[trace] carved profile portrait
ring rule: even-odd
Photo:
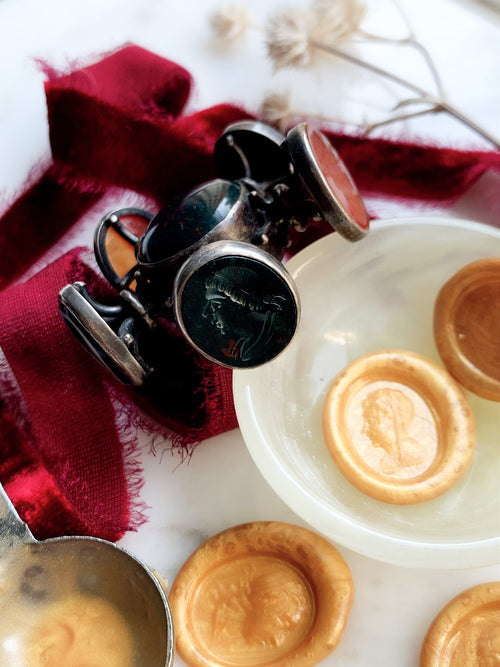
[[[374,447],[383,449],[385,453],[380,464],[382,473],[390,474],[412,466],[418,466],[424,462],[426,455],[425,447],[411,433],[411,427],[414,420],[418,418],[413,401],[401,390],[389,387],[384,387],[368,393],[362,403],[363,425],[363,431]]]
[[[257,273],[246,267],[230,265],[224,267],[205,279],[206,301],[203,316],[216,328],[220,335],[228,339],[228,346],[225,353],[228,358],[250,361],[261,348],[271,343],[276,333],[277,321],[285,305],[284,296],[273,294],[266,294],[259,284],[262,279]]]
[[[275,657],[282,651],[286,652],[289,645],[294,644],[309,633],[312,621],[314,605],[308,585],[293,569],[287,566],[278,567],[273,563],[268,571],[252,566],[243,566],[236,581],[230,576],[212,586],[207,596],[206,610],[212,612],[206,615],[206,631],[212,644],[219,646],[222,651],[231,653],[231,646],[246,646],[247,655],[260,655],[271,654]]]

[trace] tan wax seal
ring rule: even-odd
[[[500,663],[500,581],[477,585],[461,593],[445,606],[432,623],[423,642],[420,659],[420,667],[498,667]]]
[[[445,369],[426,357],[405,350],[384,350],[362,356],[350,363],[335,379],[326,396],[323,412],[323,429],[326,442],[331,455],[341,472],[357,488],[376,499],[395,504],[406,504],[422,502],[442,494],[462,476],[471,464],[475,447],[475,431],[472,413],[462,390]]]
[[[349,569],[341,555],[327,540],[308,530],[291,524],[278,522],[253,522],[231,528],[213,537],[199,547],[184,564],[174,581],[169,597],[176,637],[176,649],[180,657],[191,667],[259,667],[306,667],[315,665],[328,655],[340,641],[352,602],[353,584]]]
[[[453,376],[466,388],[484,398],[495,401],[500,401],[500,258],[488,258],[475,261],[465,266],[451,277],[443,286],[438,294],[434,309],[434,335],[436,346],[443,362]]]

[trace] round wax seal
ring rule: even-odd
[[[500,401],[500,258],[488,258],[475,261],[465,266],[450,278],[441,289],[436,299],[434,311],[434,335],[436,346],[443,362],[453,376],[465,387],[474,393],[489,400]]]
[[[288,523],[272,522],[254,522],[231,528],[211,538],[195,551],[182,567],[173,584],[169,597],[176,635],[176,648],[179,655],[190,667],[217,667],[221,666],[312,667],[328,655],[340,641],[352,602],[353,586],[351,574],[342,556],[327,540],[308,530]]]
[[[420,660],[420,667],[463,667],[467,666],[492,667],[500,665],[500,582],[492,582],[478,585],[463,592],[453,599],[437,616],[430,627],[422,645]]]
[[[340,470],[351,483],[365,493],[379,500],[395,504],[408,504],[421,502],[442,494],[463,475],[471,463],[475,446],[475,432],[473,416],[462,390],[445,369],[425,357],[412,352],[397,350],[384,350],[360,357],[347,366],[336,378],[326,396],[323,413],[323,432],[331,455]]]

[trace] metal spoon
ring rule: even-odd
[[[49,604],[76,594],[97,597],[110,604],[124,619],[132,633],[134,648],[134,667],[171,667],[173,660],[173,628],[171,614],[166,596],[153,572],[133,556],[113,543],[95,537],[61,537],[38,542],[20,517],[0,484],[0,664],[24,665],[20,658],[27,629],[23,621],[35,612],[39,614]]]

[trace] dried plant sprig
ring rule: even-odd
[[[407,36],[394,38],[375,34],[366,31],[360,26],[358,31],[360,36],[372,42],[382,42],[399,46],[406,46],[412,48],[418,52],[423,59],[434,81],[437,91],[440,95],[444,95],[444,90],[440,75],[430,53],[423,43],[420,42],[416,35],[406,14],[397,1],[393,0],[392,4],[398,12],[406,28]]]
[[[310,68],[320,56],[334,56],[394,83],[410,92],[411,96],[398,103],[392,110],[393,115],[386,119],[367,125],[365,130],[367,134],[384,125],[421,116],[443,112],[447,113],[492,144],[495,148],[500,149],[500,140],[447,100],[441,78],[430,53],[416,36],[406,16],[396,0],[392,0],[406,26],[406,34],[402,37],[388,37],[367,32],[362,25],[366,11],[364,3],[359,0],[313,0],[307,8],[288,8],[272,15],[267,19],[264,34],[265,45],[275,71],[285,68]],[[347,42],[354,43],[361,40],[379,42],[412,48],[419,53],[433,80],[436,92],[432,92],[393,72],[381,67],[345,48]],[[212,19],[212,28],[221,39],[231,40],[241,36],[251,23],[246,11],[241,12],[235,4],[220,11]],[[287,114],[282,110],[281,118],[285,118]],[[404,107],[408,108],[406,112],[399,113]]]
[[[351,63],[359,66],[406,88],[418,96],[414,99],[403,100],[404,104],[424,103],[429,105],[425,113],[446,112],[487,140],[498,149],[500,149],[500,140],[495,137],[471,118],[451,104],[441,95],[435,95],[397,75],[359,57],[333,46],[318,42],[312,41],[310,46],[339,57]],[[402,116],[395,116],[379,123],[371,124],[364,132],[371,132],[376,128],[403,118]],[[405,119],[422,115],[422,109],[413,113],[404,114]],[[399,103],[396,109],[403,103]]]
[[[396,115],[381,122],[369,125],[364,132],[369,133],[376,128],[396,121],[431,113],[446,112],[471,129],[500,150],[500,141],[460,110],[446,100],[438,74],[429,53],[411,33],[405,41],[420,51],[430,69],[438,88],[438,93],[434,94],[398,75],[342,48],[341,42],[349,35],[363,35],[360,24],[363,14],[357,10],[358,0],[340,0],[340,6],[335,2],[313,2],[312,8],[307,15],[307,19],[299,23],[299,15],[290,10],[275,14],[270,20],[266,33],[267,50],[275,70],[292,66],[307,66],[312,63],[317,53],[333,55],[384,78],[411,91],[417,97],[405,100],[396,106],[395,111],[403,104],[408,106],[417,103],[426,105],[425,109]],[[350,32],[344,32],[340,41],[334,27],[337,23],[337,10],[351,4],[356,9],[355,14],[358,20],[349,22]],[[318,38],[320,32],[324,37]],[[332,26],[330,32],[327,26]]]

